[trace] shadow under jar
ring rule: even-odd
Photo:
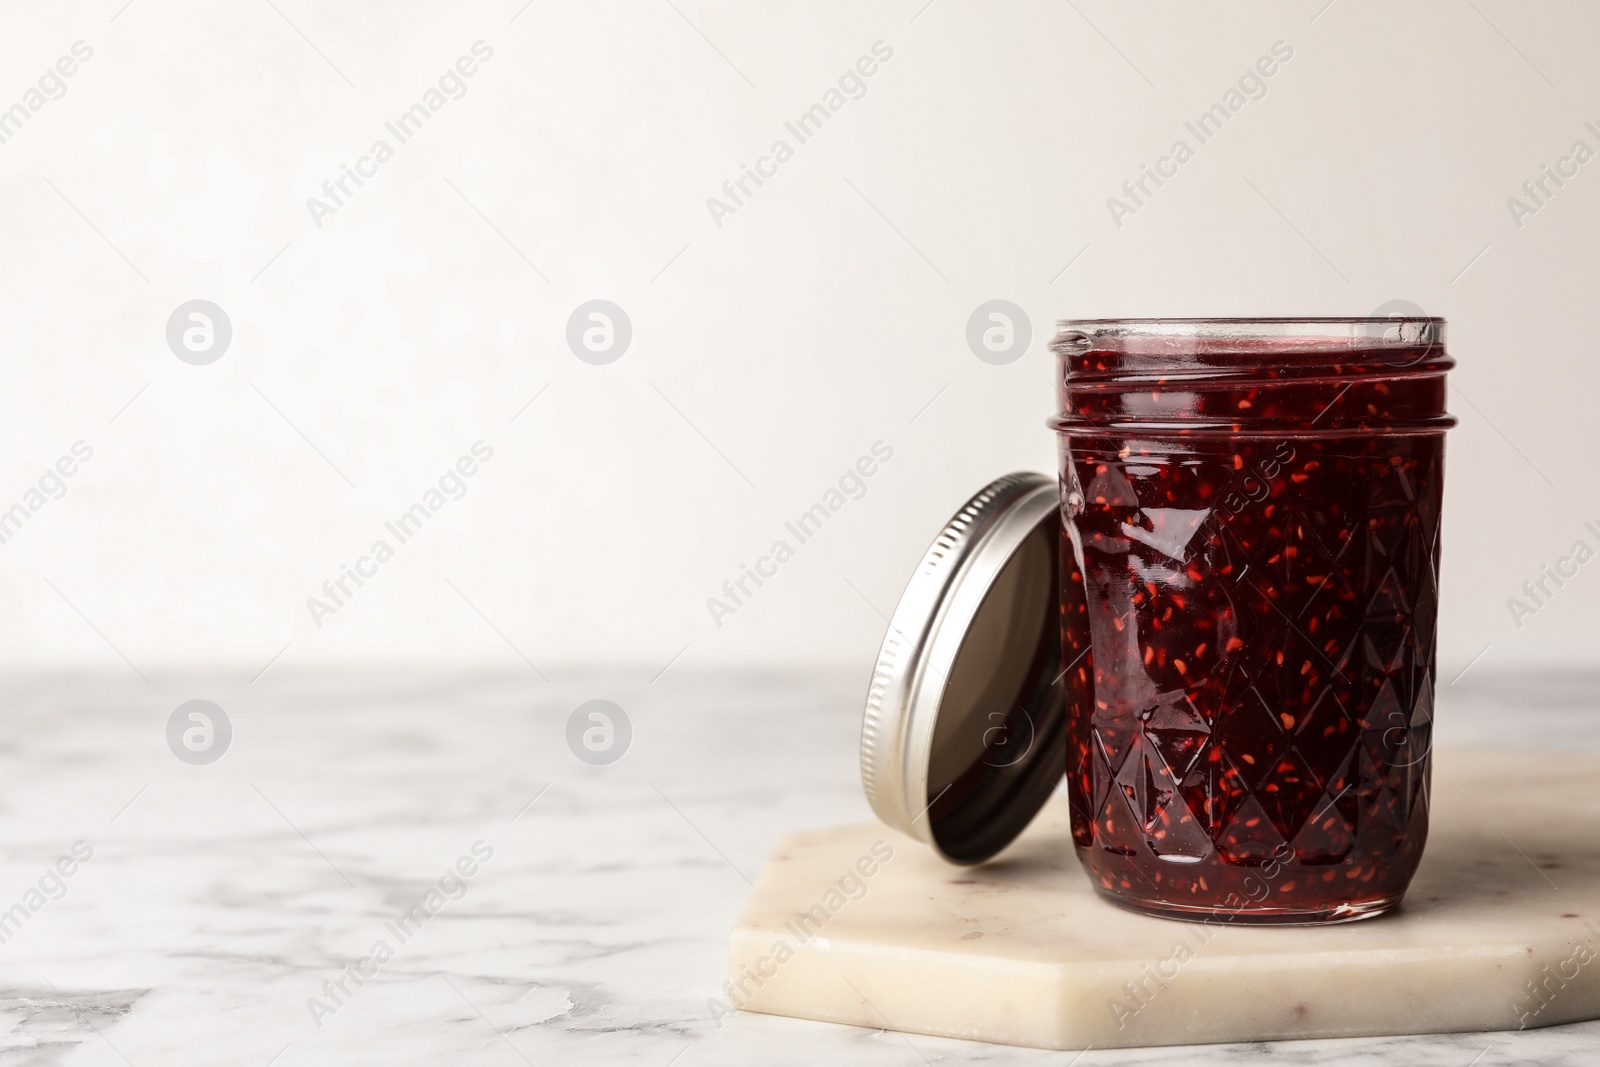
[[[1339,922],[1377,915],[1399,902],[1420,861],[1427,830],[1444,432],[1455,422],[1446,412],[1445,324],[1437,318],[1406,319],[1106,320],[1064,322],[1056,339],[1063,522],[1061,574],[1068,722],[1067,771],[1074,843],[1100,894],[1125,907],[1170,918],[1284,924]]]

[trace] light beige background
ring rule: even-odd
[[[199,660],[238,670],[364,660],[471,663],[549,673],[579,664],[627,664],[646,675],[733,664],[826,662],[868,666],[908,571],[949,511],[995,474],[1052,467],[1050,332],[1060,316],[1362,314],[1397,298],[1449,317],[1456,356],[1441,643],[1447,673],[1596,657],[1600,640],[1600,561],[1589,565],[1519,630],[1505,602],[1600,519],[1593,352],[1600,161],[1589,163],[1518,229],[1505,202],[1600,123],[1594,4],[1351,0],[1243,4],[706,3],[354,4],[108,2],[6,7],[0,41],[0,108],[10,107],[79,39],[94,55],[0,150],[0,502],[7,508],[80,438],[95,457],[0,550],[0,653],[5,661],[155,672]],[[463,500],[451,504],[320,629],[305,604],[479,438],[495,450]],[[894,457],[742,610],[715,626],[705,604],[879,439]],[[480,39],[494,58],[336,214],[315,226],[305,204]],[[1280,40],[1294,58],[1134,216],[1115,226],[1105,203]],[[822,131],[719,228],[705,204],[879,40],[894,54]],[[232,349],[210,367],[179,363],[163,339],[171,310],[194,297],[217,301],[233,320]],[[1032,318],[1033,346],[1012,366],[984,365],[965,346],[967,316],[989,298],[1015,300]],[[631,349],[609,367],[580,363],[563,340],[570,311],[593,297],[624,306],[634,326]]]

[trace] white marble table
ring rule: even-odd
[[[317,676],[274,672],[253,686],[231,678],[0,678],[5,727],[0,749],[0,1064],[519,1064],[915,1064],[927,1061],[1065,1065],[1072,1056],[746,1014],[714,1022],[706,1005],[724,980],[727,930],[774,838],[795,828],[870,818],[857,783],[855,744],[861,678],[835,675],[634,677],[430,676],[394,672]],[[1524,1032],[1090,1052],[1079,1063],[1496,1065],[1593,1063],[1600,1022]],[[1512,737],[1600,749],[1600,679],[1473,677],[1443,695],[1437,720],[1441,744]],[[566,717],[579,702],[604,697],[626,708],[635,731],[628,755],[612,766],[586,766],[566,748]],[[181,763],[166,746],[166,720],[180,702],[209,698],[227,710],[235,733],[226,756],[208,767]],[[78,840],[94,854],[65,877],[51,873]],[[472,876],[445,880],[446,893],[428,894],[459,860]]]

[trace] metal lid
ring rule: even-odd
[[[1040,810],[1065,770],[1065,718],[1060,625],[1059,562],[1061,521],[1058,485],[1053,477],[1024,471],[997,479],[969,500],[947,524],[926,553],[903,594],[881,648],[866,703],[861,742],[862,783],[874,811],[886,824],[927,842],[952,863],[975,864],[991,858],[1013,840]]]

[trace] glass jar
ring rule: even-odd
[[[1427,831],[1444,432],[1455,422],[1446,412],[1445,323],[1438,318],[1403,319],[1101,320],[1064,322],[1052,345],[1058,356],[1060,472],[1063,507],[1061,575],[1067,726],[1067,773],[1074,843],[1099,892],[1122,906],[1170,918],[1312,924],[1373,917],[1399,902],[1419,862]]]

